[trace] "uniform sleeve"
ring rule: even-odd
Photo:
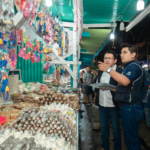
[[[131,82],[132,82],[139,78],[142,74],[142,70],[141,70],[139,66],[138,68],[138,66],[133,64],[133,65],[128,66],[123,73],[130,81]]]

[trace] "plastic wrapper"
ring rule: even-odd
[[[12,136],[11,135],[8,139],[3,142],[0,146],[0,148],[4,148],[3,149],[7,147],[5,146],[9,146],[7,145],[11,144],[12,141],[13,143],[14,137]]]

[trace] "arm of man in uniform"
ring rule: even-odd
[[[111,72],[109,73],[112,78],[120,84],[124,86],[128,86],[131,82],[125,75],[119,73],[112,69],[111,68]],[[101,62],[100,61],[99,65],[98,65],[100,70],[106,72],[107,72],[108,67],[109,69],[108,65]]]

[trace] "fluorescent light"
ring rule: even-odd
[[[52,7],[52,0],[45,0],[46,4],[46,6],[50,7],[51,5]]]
[[[127,32],[133,28],[135,26],[147,16],[150,12],[150,3],[139,15],[132,20],[126,28],[126,32]]]
[[[114,37],[114,33],[111,33],[110,35],[110,39],[114,39],[115,35]]]
[[[137,5],[137,10],[139,11],[144,9],[144,1],[142,0],[138,0]]]

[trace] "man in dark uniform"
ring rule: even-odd
[[[119,107],[119,110],[123,127],[124,133],[125,143],[128,149],[129,150],[141,150],[141,148],[140,139],[138,134],[140,121],[143,119],[144,115],[144,111],[141,102],[140,96],[140,92],[142,91],[144,79],[143,73],[144,73],[142,68],[136,59],[137,53],[137,49],[135,46],[127,44],[122,44],[121,57],[122,62],[124,66],[123,74],[118,73],[107,65],[101,62],[99,62],[99,69],[102,71],[109,73],[111,77],[119,83],[116,89],[115,97],[114,99]],[[135,90],[136,87],[136,92]]]

